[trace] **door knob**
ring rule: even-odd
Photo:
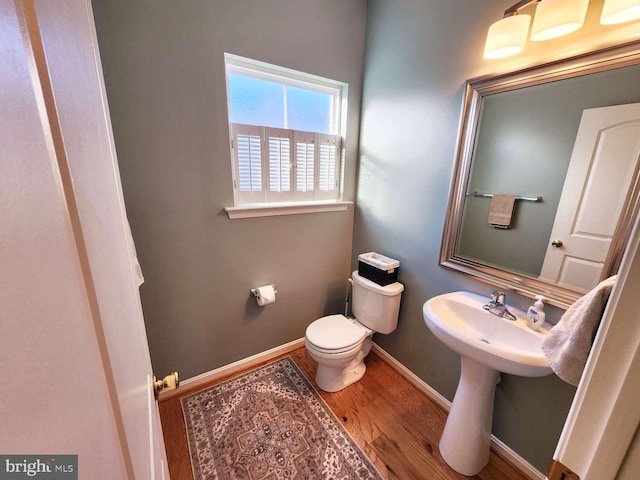
[[[157,380],[155,374],[153,377],[153,381],[154,393],[157,398],[161,390],[165,389],[170,390],[175,390],[179,385],[179,379],[178,372],[172,372],[161,380]]]
[[[558,239],[551,241],[551,245],[556,248],[559,248],[563,246],[563,241]]]

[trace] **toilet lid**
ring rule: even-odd
[[[343,349],[355,345],[368,335],[372,333],[372,331],[354,319],[350,319],[338,314],[323,317],[315,321],[308,326],[306,331],[306,335],[307,340],[320,349],[329,350],[336,350]]]

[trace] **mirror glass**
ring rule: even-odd
[[[637,43],[503,75],[468,81],[456,163],[440,264],[470,274],[488,282],[530,296],[543,293],[551,304],[565,308],[600,281],[616,272],[638,207],[638,172],[640,165],[640,58]],[[508,195],[503,210],[493,195]]]

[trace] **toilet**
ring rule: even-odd
[[[352,309],[355,319],[338,314],[326,316],[314,321],[306,328],[305,345],[312,358],[318,363],[316,383],[320,389],[329,392],[336,392],[362,379],[366,369],[364,361],[372,346],[372,337],[375,332],[386,334],[396,330],[401,296],[405,286],[397,282],[382,286],[359,275],[356,270],[352,274]]]

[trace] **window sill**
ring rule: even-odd
[[[329,201],[325,202],[302,202],[280,203],[248,204],[232,207],[225,207],[225,211],[227,212],[229,219],[236,219],[261,217],[287,215],[328,212],[346,211],[353,202],[347,201]]]

